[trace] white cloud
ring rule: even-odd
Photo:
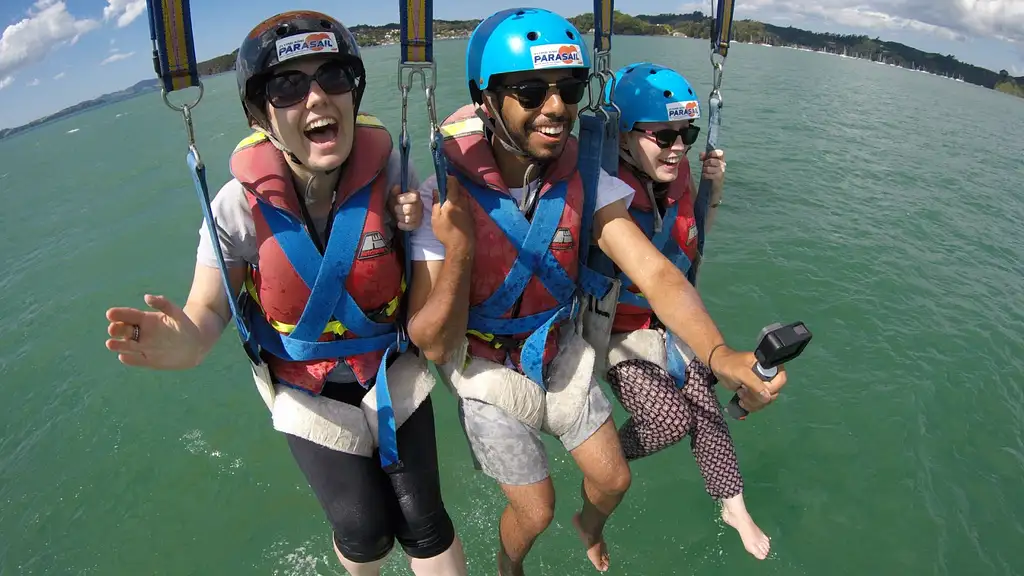
[[[103,18],[108,21],[116,18],[116,23],[117,27],[122,28],[127,26],[146,11],[146,0],[107,0],[107,5],[104,9]]]
[[[14,80],[14,76],[7,76],[0,79],[0,90],[2,90],[10,85]]]
[[[753,11],[758,18],[771,22],[773,16],[809,16],[853,27],[881,30],[905,29],[933,34],[948,39],[963,40],[967,37],[996,38],[1011,42],[1024,42],[1024,1],[1018,0],[821,0],[815,3],[792,0],[744,0],[736,17],[745,18]],[[694,3],[688,1],[682,8],[692,12]]]
[[[29,12],[28,17],[8,26],[0,36],[0,75],[14,71],[42,60],[51,52],[66,43],[75,43],[81,35],[99,27],[99,22],[88,19],[77,19],[69,13],[64,0],[38,0]]]
[[[60,72],[53,77],[54,80],[58,80],[62,79],[65,75],[65,72]]]
[[[109,56],[100,63],[103,65],[126,59],[134,55],[135,53],[134,51],[127,53],[115,53]]]
[[[36,78],[27,83],[27,86],[31,87],[38,86],[40,83],[40,79]]]

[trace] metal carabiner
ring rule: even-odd
[[[195,141],[194,128],[191,114],[191,110],[194,105],[183,105],[181,108],[183,119],[185,126],[189,150],[195,158],[197,168],[202,169],[204,166]]]

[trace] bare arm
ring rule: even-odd
[[[724,188],[724,181],[720,180],[713,183],[710,201],[705,224],[705,234],[709,233],[714,223],[717,212],[718,206],[721,202]]]
[[[185,314],[198,329],[195,365],[200,363],[214,346],[231,318],[231,312],[219,270],[197,263],[191,289],[183,310]],[[233,267],[228,269],[228,273],[232,294],[237,294],[243,285],[246,271],[244,267]]]
[[[409,314],[408,329],[410,338],[424,353],[428,359],[436,363],[446,363],[466,331],[469,304],[470,271],[472,263],[472,252],[468,255],[448,252],[443,261],[413,261],[413,279],[409,296]]]
[[[677,267],[656,249],[642,232],[631,220],[624,202],[620,201],[604,207],[595,214],[595,239],[602,250],[641,290],[658,316],[670,330],[684,340],[701,360],[707,364],[711,349],[725,341],[723,337],[707,312],[696,290]]]
[[[435,190],[431,221],[431,229],[444,248],[444,260],[414,261],[408,305],[409,314],[408,327],[409,337],[424,353],[428,359],[436,363],[445,363],[466,333],[470,292],[470,278],[474,255],[474,232],[472,216],[465,194],[455,177],[447,176],[447,200],[442,206],[438,204]]]
[[[185,308],[180,308],[165,296],[147,294],[144,299],[152,311],[126,307],[109,308],[106,314],[110,339],[105,343],[108,349],[117,353],[120,361],[126,365],[166,370],[188,369],[198,366],[213,347],[230,318],[230,311],[219,269],[197,264],[191,290]],[[236,294],[244,280],[245,268],[231,268],[228,273],[233,290]]]

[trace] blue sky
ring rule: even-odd
[[[129,86],[140,80],[153,77],[144,0],[2,0],[0,10],[0,128],[18,125],[81,101]],[[780,25],[844,33],[863,33],[905,43],[929,51],[954,54],[962,60],[997,70],[1004,68],[1017,75],[1024,75],[1024,0],[820,0],[812,6],[803,0],[736,0],[736,19],[753,18]],[[292,4],[269,0],[198,0],[191,2],[198,58],[202,60],[234,50],[246,32],[259,21],[282,10],[304,8],[324,11],[349,24],[380,24],[397,21],[397,2],[358,2],[331,0],[313,0]],[[435,19],[479,18],[512,5],[508,0],[435,0]],[[709,2],[695,3],[676,0],[628,0],[619,0],[616,7],[632,14],[678,12],[702,9],[707,13]],[[592,10],[592,0],[535,0],[527,5],[549,8],[570,16]]]

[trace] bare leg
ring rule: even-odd
[[[588,557],[597,570],[603,572],[609,569],[610,559],[603,535],[603,528],[608,518],[621,501],[631,482],[631,475],[623,454],[613,421],[610,416],[594,434],[571,452],[584,476],[581,491],[583,502],[582,510],[574,516],[573,522],[587,550]]]
[[[696,417],[696,424],[691,440],[691,447],[705,481],[707,493],[722,503],[722,517],[725,522],[737,530],[747,551],[758,559],[765,559],[770,551],[770,540],[754,522],[747,510],[742,496],[743,482],[739,469],[733,442],[713,388],[715,380],[710,371],[704,364],[695,361],[690,365],[684,393]]]
[[[348,573],[354,576],[379,576],[381,569],[387,558],[387,556],[377,561],[365,563],[356,563],[344,557],[338,549],[335,542],[334,549],[339,560]]]
[[[410,558],[410,567],[416,576],[467,576],[467,567],[465,557],[461,542],[457,536],[451,546],[445,551],[438,555],[431,558]]]
[[[509,502],[502,514],[499,525],[500,548],[498,552],[498,576],[524,576],[523,561],[537,538],[551,523],[554,513],[555,495],[552,480],[548,477],[541,481],[526,485],[500,485]]]

